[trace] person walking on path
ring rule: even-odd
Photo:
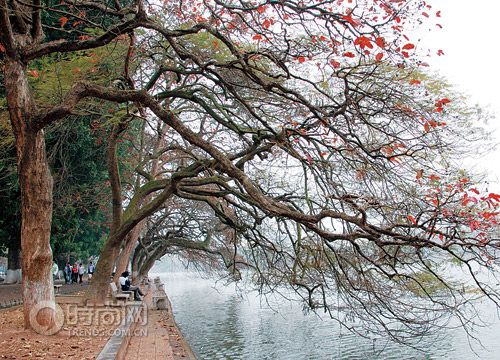
[[[71,266],[69,262],[67,262],[65,267],[64,270],[65,283],[67,284],[71,283],[71,280],[72,270]]]
[[[93,278],[92,277],[95,270],[95,267],[92,261],[90,261],[88,268],[88,279],[89,281]]]
[[[82,262],[79,266],[78,269],[79,283],[82,284],[83,282],[83,276],[85,272],[85,269]]]
[[[77,283],[78,281],[78,265],[79,264],[75,263],[72,268],[72,283]]]

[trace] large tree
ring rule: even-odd
[[[130,231],[167,202],[178,198],[207,203],[221,221],[235,229],[232,240],[233,262],[250,263],[261,286],[291,285],[313,307],[331,308],[334,295],[355,306],[357,316],[394,334],[413,334],[420,331],[438,315],[458,311],[469,299],[434,263],[450,258],[462,262],[480,291],[496,301],[498,294],[474,273],[476,265],[489,268],[495,259],[496,239],[491,236],[497,217],[498,194],[479,194],[467,173],[459,171],[455,161],[474,138],[463,127],[471,128],[471,114],[457,105],[461,100],[422,73],[415,39],[410,40],[404,29],[416,22],[426,23],[432,8],[423,1],[265,1],[254,3],[231,1],[146,3],[142,2],[67,1],[63,4],[37,1],[30,3],[0,0],[0,36],[8,108],[15,137],[22,205],[22,234],[25,318],[37,302],[53,299],[50,268],[52,258],[49,244],[52,204],[52,181],[45,152],[44,129],[88,105],[91,98],[112,103],[110,110],[116,113],[107,144],[107,160],[113,200],[111,229],[99,260],[95,294],[102,299],[117,253]],[[129,41],[129,50],[123,58],[123,80],[120,86],[78,80],[59,103],[41,106],[27,80],[38,73],[31,67],[35,61],[56,53],[72,53]],[[168,129],[160,172],[138,169],[143,177],[128,201],[124,201],[117,148],[133,120],[161,121]],[[429,291],[437,282],[444,285],[437,294]],[[39,321],[51,326],[51,312]],[[392,328],[394,321],[404,323],[404,330]],[[411,301],[415,296],[423,305],[419,307]],[[52,30],[50,38],[43,37],[46,29]]]

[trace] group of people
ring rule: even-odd
[[[78,283],[83,284],[83,275],[87,272],[88,276],[88,282],[92,279],[93,274],[95,270],[95,266],[92,261],[89,264],[87,271],[84,266],[83,263],[76,263],[72,266],[68,261],[64,269],[64,273],[65,283],[68,284],[74,283]]]
[[[88,281],[90,281],[95,271],[95,266],[92,261],[89,263],[87,271],[85,270],[83,263],[76,263],[72,266],[68,261],[63,271],[66,284],[78,283],[83,284],[83,275],[87,272],[88,276]],[[134,292],[134,299],[140,301],[144,295],[138,286],[132,285],[128,275],[130,275],[128,271],[124,271],[121,275],[119,279],[119,283],[122,291],[130,291]],[[56,270],[57,265],[54,261],[53,272],[57,274],[58,270]]]

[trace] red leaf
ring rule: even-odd
[[[444,55],[444,54],[443,50],[439,49],[437,52],[437,55],[440,56]]]
[[[262,24],[263,27],[267,29],[271,26],[271,21],[268,19],[266,19]]]
[[[476,189],[476,188],[472,188],[469,190],[477,194],[478,196],[480,194],[479,190]]]
[[[429,125],[433,128],[436,128],[439,124],[435,121],[434,120],[430,120],[428,121]]]
[[[437,181],[441,179],[439,176],[432,174],[434,175],[430,175],[429,178],[429,180],[433,181]]]
[[[376,39],[376,43],[380,48],[384,48],[386,46],[385,41],[383,37],[377,37]]]
[[[258,7],[257,12],[260,14],[264,13],[266,9],[266,6],[264,5],[262,5]]]
[[[499,194],[491,193],[488,196],[489,198],[494,200],[495,201],[500,202],[500,196]]]
[[[305,57],[301,56],[300,55],[297,59],[299,63],[304,63],[305,61]]]
[[[411,43],[408,43],[406,44],[401,48],[405,50],[410,50],[415,48],[415,45]]]
[[[437,109],[438,112],[442,111],[442,107],[446,104],[450,103],[451,101],[447,98],[442,98],[444,99],[439,99],[435,101],[435,107],[439,109]]]
[[[361,47],[361,49],[364,49],[366,47],[371,49],[373,46],[370,39],[365,36],[361,36],[357,38],[356,38],[354,42],[354,45],[357,45]]]
[[[422,15],[428,18],[429,18],[429,14],[426,12],[422,12]]]
[[[469,224],[471,231],[473,231],[480,228],[481,225],[479,221],[475,220],[474,220],[469,223]]]
[[[339,64],[341,63],[332,59],[331,61],[330,59],[330,64],[335,68],[339,68],[341,64]]]
[[[341,18],[346,21],[351,24],[351,25],[356,26],[360,24],[359,21],[358,19],[358,21],[353,19],[351,14],[347,15],[346,15]]]
[[[481,214],[486,220],[489,220],[494,217],[498,215],[500,213],[496,212],[485,212]]]
[[[262,40],[262,35],[258,34],[257,34],[253,36],[253,40]]]
[[[384,54],[382,53],[378,53],[375,58],[377,62],[378,61],[381,61],[383,58]]]
[[[37,70],[29,70],[28,73],[34,78],[39,78],[39,74]]]
[[[436,17],[441,17],[441,11],[437,11],[436,13]]]
[[[65,25],[69,20],[67,17],[62,17],[58,20],[60,20],[61,27],[64,27]]]
[[[409,81],[410,85],[417,85],[421,84],[421,81],[417,79],[413,79]]]
[[[408,215],[408,219],[415,225],[416,225],[416,221],[415,219],[412,215]]]
[[[345,57],[353,58],[356,56],[351,52],[346,52],[342,55]]]

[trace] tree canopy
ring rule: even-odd
[[[120,1],[94,1],[36,2],[29,4],[13,2],[0,5],[1,50],[4,54],[7,101],[16,141],[20,178],[32,167],[45,177],[44,147],[28,147],[23,140],[32,136],[39,145],[45,128],[65,121],[77,112],[91,113],[97,105],[106,110],[109,128],[106,155],[112,198],[112,218],[109,235],[102,250],[95,282],[96,294],[104,294],[114,263],[127,244],[139,241],[133,263],[147,270],[149,261],[173,249],[186,249],[224,267],[239,279],[242,268],[251,271],[259,287],[272,290],[288,285],[312,308],[324,308],[334,317],[338,310],[356,316],[365,329],[386,332],[399,341],[428,332],[430,325],[444,326],[449,315],[458,316],[466,328],[471,324],[467,306],[479,293],[498,303],[498,291],[477,270],[491,271],[496,260],[499,196],[478,186],[474,175],[462,169],[459,162],[482,136],[476,111],[464,105],[464,98],[429,74],[422,56],[426,48],[407,31],[414,26],[437,28],[440,12],[423,0],[382,1],[197,1],[152,3]],[[48,104],[19,84],[40,76],[39,64],[54,56],[77,54],[88,59],[86,75],[72,79],[60,98]],[[121,58],[112,72],[96,77],[96,49],[116,47]],[[136,174],[125,177],[119,160],[133,154],[127,161]],[[30,181],[21,184],[22,196],[32,197]],[[118,145],[127,140],[130,151],[121,154]],[[71,74],[81,74],[82,67],[72,68]],[[134,228],[143,235],[129,237]]]

